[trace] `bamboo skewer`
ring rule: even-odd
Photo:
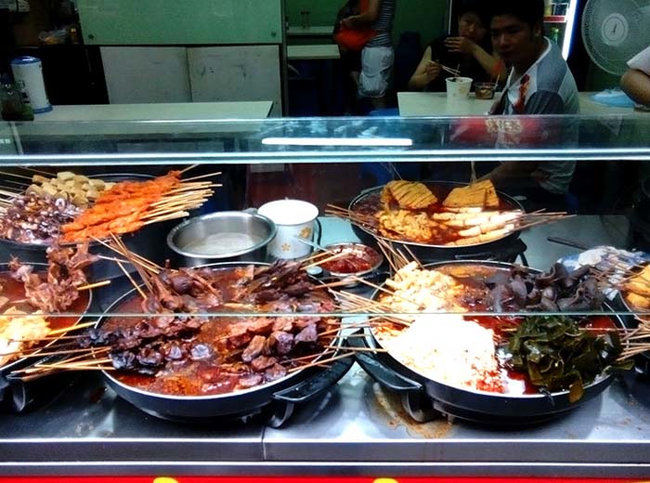
[[[20,166],[21,169],[39,174],[50,177],[56,176],[56,175],[50,172],[45,171],[26,166]]]
[[[13,185],[19,186],[21,187],[21,191],[23,191],[28,187],[30,186],[30,183],[23,182],[21,181],[17,181],[9,179],[5,179],[4,182],[9,183]]]
[[[88,290],[100,287],[106,286],[111,284],[111,280],[106,280],[102,281],[77,287],[77,290],[80,291]]]
[[[193,164],[181,170],[180,173],[183,174],[199,166],[200,165],[198,162],[197,164]]]
[[[342,258],[349,255],[350,254],[346,252],[342,252],[337,254],[331,255],[331,256],[321,260],[319,260],[315,262],[303,267],[304,269],[308,269],[316,266],[320,266],[321,264],[341,258]]]
[[[31,184],[32,178],[33,177],[30,177],[13,173],[4,171],[0,171],[0,174],[11,176],[18,178],[25,179],[29,180]]]
[[[158,217],[159,218],[152,219],[144,223],[144,225],[149,225],[155,223],[181,218],[188,216],[189,216],[189,212],[178,212],[176,213],[171,215]]]
[[[354,356],[354,352],[348,352],[348,353],[333,357],[329,359],[315,362],[289,369],[287,372],[290,373],[309,368],[314,367],[326,366],[335,361],[349,357]]]
[[[153,292],[152,284],[149,279],[146,271],[144,271],[142,265],[134,261],[132,254],[128,249],[123,243],[122,240],[114,235],[112,235],[113,241],[122,251],[124,257],[131,263],[138,273],[150,293]],[[118,263],[120,267],[127,275],[127,276],[135,286],[135,283],[126,270]],[[141,290],[137,290],[142,294],[144,300],[148,299],[142,292]]]
[[[220,172],[215,172],[201,175],[184,179],[183,182],[194,181],[194,180],[201,179],[209,177],[218,176],[222,174],[221,170]]]
[[[30,354],[26,354],[19,352],[24,358],[39,357],[54,356],[70,354],[77,354],[82,353],[87,354],[91,354],[95,351],[101,351],[105,352],[110,350],[110,348],[95,349],[93,348],[67,349],[52,351],[47,352],[46,348],[40,348],[35,350]],[[9,354],[0,354],[0,356],[7,355]]]
[[[118,262],[117,261],[118,266],[127,277],[131,283],[138,292],[142,298],[142,299],[146,301],[147,297],[140,287],[134,280],[131,276],[129,272],[124,267],[122,263]]]
[[[91,327],[95,326],[97,323],[97,321],[93,321],[91,322],[83,323],[59,329],[58,329],[48,332],[48,336],[50,336],[58,334],[64,334],[70,331],[75,330]]]

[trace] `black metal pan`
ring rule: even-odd
[[[461,246],[451,246],[430,244],[406,241],[382,236],[370,227],[360,227],[353,224],[353,230],[363,243],[375,246],[377,238],[392,242],[399,249],[406,245],[420,261],[464,259],[470,258],[475,259],[480,255],[487,253],[496,253],[507,251],[509,246],[517,243],[521,232],[516,230],[507,234],[501,238],[487,242]],[[353,199],[347,208],[353,212],[358,211],[360,207],[367,203],[372,203],[374,198],[378,199],[384,186],[377,186],[364,191]],[[444,198],[453,188],[467,186],[466,183],[443,181],[423,182],[431,188],[439,198]],[[523,207],[517,200],[502,192],[497,193],[503,205],[509,209],[525,211]]]
[[[463,419],[497,426],[528,425],[550,420],[576,408],[599,395],[611,384],[614,376],[610,373],[603,374],[590,384],[585,386],[582,398],[573,404],[569,399],[569,391],[564,391],[546,394],[507,395],[450,386],[424,376],[400,363],[387,353],[376,352],[373,356],[357,353],[357,362],[374,378],[388,388],[402,394],[405,400],[411,401],[418,397],[430,398],[433,408],[446,414]],[[510,269],[513,265],[499,262],[467,261],[454,261],[427,265],[429,269],[451,264],[462,265],[477,265],[493,267],[497,269]],[[366,330],[366,336],[361,342],[367,347],[382,348],[371,331]],[[618,327],[624,328],[623,322],[609,304],[604,304],[604,310],[611,311],[610,316]],[[354,343],[351,338],[348,343]]]
[[[146,413],[165,419],[186,422],[198,422],[215,419],[234,418],[242,417],[274,405],[279,405],[285,412],[288,405],[304,403],[320,395],[338,382],[353,364],[354,358],[350,357],[335,361],[326,369],[313,367],[294,372],[278,380],[248,389],[223,394],[200,396],[174,396],[145,391],[126,384],[112,375],[110,371],[102,371],[105,381],[118,395]],[[121,304],[138,294],[132,289],[114,302],[98,321],[96,327],[100,327],[111,313],[115,313]],[[262,263],[226,262],[206,265],[207,268],[222,269],[246,265],[267,265]],[[287,415],[283,413],[282,423]]]
[[[141,255],[154,262],[162,264],[167,254],[165,243],[152,243],[151,240],[164,240],[175,221],[150,224],[133,233],[123,235],[122,240],[130,250]],[[26,264],[47,263],[46,251],[49,245],[22,243],[0,238],[0,261],[6,262],[12,257],[16,257]],[[116,263],[106,260],[99,260],[88,267],[88,275],[89,281],[111,280],[125,275]],[[144,180],[153,179],[152,175],[138,174],[107,174],[101,175],[102,179],[109,182],[119,182],[129,180]],[[116,253],[96,242],[91,242],[89,249],[90,253],[114,258]],[[89,177],[101,177],[92,175]]]
[[[13,378],[9,375],[14,371],[25,368],[43,359],[36,357],[20,358],[0,367],[0,400],[13,411],[23,411],[35,398],[34,387],[42,385],[42,381],[24,382],[18,378]],[[68,312],[73,315],[62,317],[51,317],[51,325],[53,330],[78,324],[82,320],[92,303],[93,299],[92,290],[83,291],[83,296],[75,302]],[[34,263],[32,264],[37,270],[45,271],[48,266],[44,264]],[[0,264],[0,273],[5,273],[9,271],[7,264]],[[46,349],[57,342],[53,341],[43,345],[42,349]]]

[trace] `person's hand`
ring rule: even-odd
[[[448,52],[455,53],[472,54],[477,45],[471,40],[467,38],[463,37],[449,37],[444,40],[445,47],[450,51]]]
[[[426,67],[425,72],[427,79],[429,82],[437,78],[439,75],[441,71],[441,67],[439,63],[431,61],[429,61]]]
[[[344,18],[340,21],[341,26],[350,29],[354,28],[355,20],[353,16],[348,17]]]

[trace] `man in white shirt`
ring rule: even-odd
[[[489,5],[492,16],[490,27],[494,50],[511,69],[504,92],[490,113],[494,115],[504,115],[575,114],[579,113],[578,93],[575,81],[557,45],[545,37],[543,29],[544,0],[495,0]],[[575,169],[575,162],[566,161],[536,162],[505,162],[487,175],[498,187],[513,194],[520,194],[547,207],[560,206],[563,202]],[[570,133],[571,129],[557,129],[558,123],[541,120],[536,122],[522,119],[514,121],[521,129],[508,130],[498,129],[497,148],[516,148],[526,144],[565,146],[576,139],[577,131]],[[497,118],[491,123],[502,124]]]

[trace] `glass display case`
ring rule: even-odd
[[[650,418],[647,350],[650,346],[650,276],[647,271],[650,236],[650,116],[269,119],[202,122],[0,123],[0,256],[2,284],[0,324],[1,476],[38,475],[392,476],[643,478],[650,474]]]

